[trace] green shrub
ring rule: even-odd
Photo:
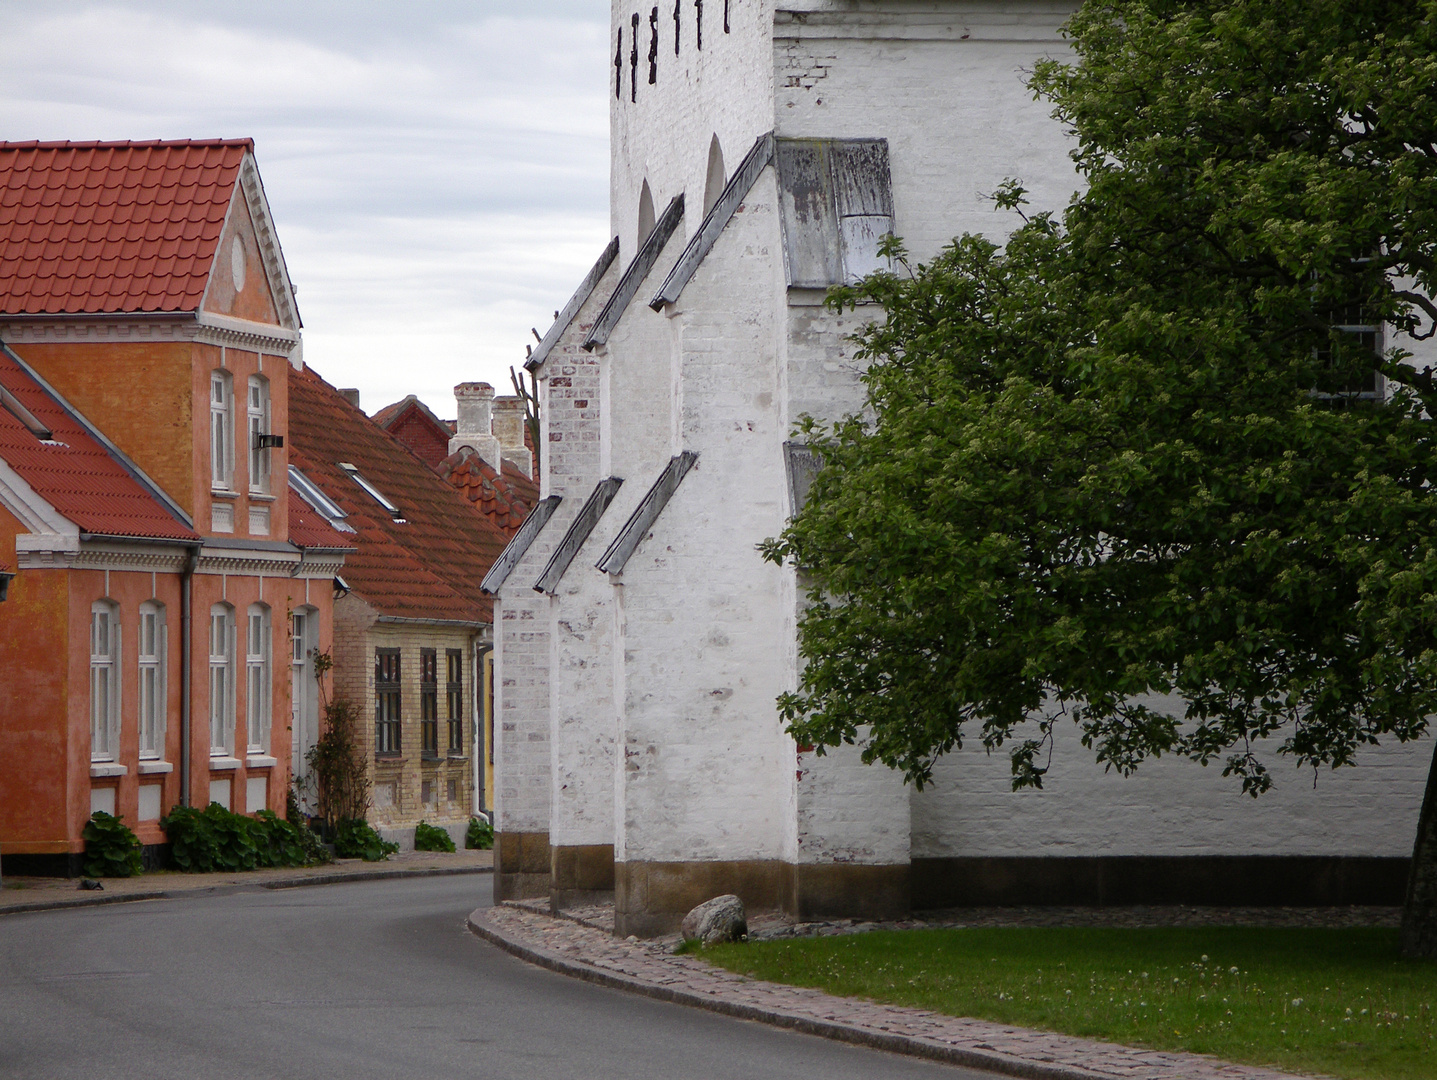
[[[141,855],[142,846],[134,833],[122,823],[120,817],[96,810],[82,832],[85,845],[84,873],[90,877],[128,877],[142,873]]]
[[[398,851],[398,845],[382,839],[366,821],[354,819],[347,819],[339,822],[334,834],[335,855],[345,858],[360,858],[366,861],[381,861]]]
[[[416,826],[414,840],[415,851],[454,852],[456,848],[453,840],[445,830],[430,825],[423,820]]]
[[[251,870],[263,867],[294,866],[325,860],[322,846],[307,828],[294,825],[266,809],[252,816],[233,813],[216,802],[201,811],[192,807],[176,807],[161,823],[171,843],[171,861],[181,870],[192,872],[227,872]]]
[[[466,834],[465,849],[492,849],[494,841],[494,834],[492,825],[486,818],[475,816],[470,818]]]

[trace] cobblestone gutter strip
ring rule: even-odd
[[[571,920],[559,920],[508,904],[472,912],[468,921],[471,931],[523,960],[581,980],[650,997],[868,1047],[1034,1080],[1292,1080],[1292,1074],[1222,1062],[1205,1056],[1142,1050],[987,1022],[832,996],[816,990],[786,986],[747,978],[687,956],[670,956],[667,944],[618,941],[602,931]]]
[[[25,902],[0,904],[0,916],[15,914],[143,901],[177,899],[198,896],[211,896],[242,891],[288,889],[350,882],[492,873],[492,867],[471,867],[398,869],[350,872],[335,872],[306,876],[250,882],[228,880],[208,886],[107,894],[101,893]]]

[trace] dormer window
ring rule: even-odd
[[[349,474],[353,480],[383,508],[396,523],[404,523],[405,520],[399,508],[380,492],[373,484],[360,474],[356,466],[352,463],[340,462],[339,466]]]

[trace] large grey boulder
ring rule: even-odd
[[[681,924],[681,934],[685,941],[697,941],[704,945],[743,940],[747,933],[747,926],[744,905],[738,896],[730,894],[714,898],[694,908],[686,915]]]

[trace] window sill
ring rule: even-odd
[[[443,760],[437,752],[425,752],[421,754],[421,761],[426,764],[430,764],[437,765]]]
[[[252,754],[246,757],[246,764],[247,768],[268,768],[276,766],[278,762],[276,758],[271,756],[260,754]]]
[[[221,756],[212,756],[209,760],[209,768],[211,772],[220,771],[228,771],[238,769],[242,763],[237,758]]]
[[[468,756],[461,753],[452,752],[447,755],[446,760],[455,763],[462,763],[468,761]]]
[[[140,775],[158,774],[167,774],[173,772],[173,764],[168,762],[157,760],[141,760],[138,766],[138,771]]]
[[[382,764],[404,764],[406,760],[402,753],[376,753],[375,758],[376,762]]]
[[[250,490],[248,494],[251,502],[257,502],[272,503],[277,501],[277,496],[271,493]]]
[[[92,762],[89,775],[93,778],[118,777],[128,775],[128,769],[125,765],[107,762]]]
[[[210,493],[213,500],[215,498],[227,500],[234,500],[239,498],[239,492],[226,489],[212,489]]]

